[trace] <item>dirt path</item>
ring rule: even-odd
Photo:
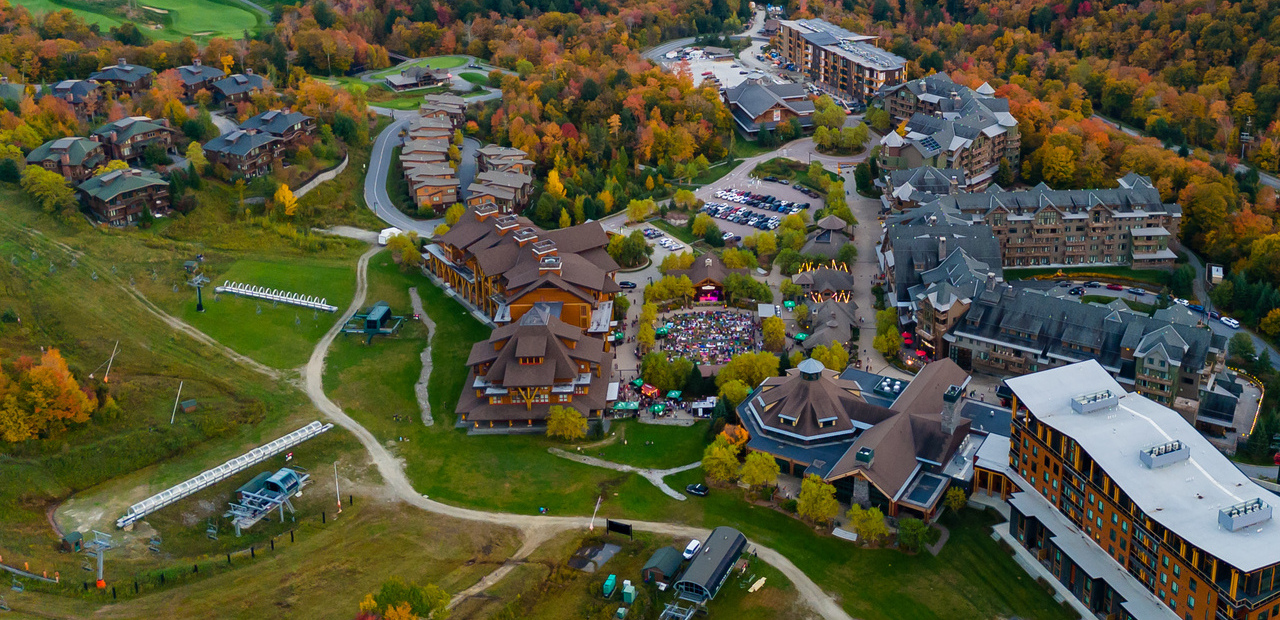
[[[407,503],[430,512],[455,518],[520,529],[526,541],[520,550],[529,552],[548,537],[562,530],[587,528],[593,524],[590,517],[556,517],[487,512],[454,506],[429,499],[415,490],[397,459],[366,429],[350,417],[327,397],[321,384],[327,351],[345,323],[364,303],[368,290],[367,269],[369,259],[381,249],[374,247],[360,257],[357,269],[357,289],[349,307],[317,345],[304,371],[304,389],[317,408],[335,423],[351,432],[366,449],[390,491]],[[795,585],[803,600],[825,619],[832,620],[851,620],[850,616],[828,595],[783,555],[766,547],[752,545],[758,557],[777,568]],[[710,530],[678,524],[635,521],[631,524],[638,530],[679,537],[705,537]],[[515,565],[510,561],[464,592],[469,596],[479,592],[512,570]]]
[[[701,461],[679,467],[661,470],[637,468],[629,465],[621,464],[574,452],[570,452],[559,448],[552,447],[547,450],[552,454],[570,460],[591,466],[638,474],[647,479],[665,494],[677,500],[684,501],[688,497],[673,489],[665,483],[665,477],[693,469],[701,466]]]
[[[432,426],[434,422],[430,407],[428,389],[429,380],[433,366],[431,352],[431,340],[437,335],[436,326],[425,311],[416,287],[410,287],[408,291],[414,312],[428,329],[427,344],[421,354],[422,369],[419,380],[415,385],[415,394],[422,413],[422,420],[425,426]]]

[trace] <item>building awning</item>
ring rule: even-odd
[[[606,400],[610,402],[617,400],[620,386],[619,382],[611,382],[608,387]]]

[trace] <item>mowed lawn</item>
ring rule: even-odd
[[[325,299],[327,303],[338,307],[340,314],[352,300],[355,286],[355,270],[350,261],[298,259],[265,260],[241,259],[224,268],[220,265],[206,265],[206,273],[212,280],[205,290],[205,313],[196,312],[193,292],[183,300],[180,308],[169,308],[186,321],[229,347],[266,365],[278,368],[295,368],[305,364],[314,346],[333,324],[338,314],[318,312],[291,305],[277,304],[227,294],[215,295],[214,287],[229,281],[291,292]]]
[[[156,17],[163,15],[168,21],[167,25],[158,29],[151,28],[144,24],[139,24],[140,30],[153,39],[177,41],[187,36],[199,40],[220,36],[240,38],[246,30],[252,32],[259,28],[260,16],[248,8],[229,0],[147,0],[138,4],[141,9],[149,12]],[[100,12],[86,9],[84,4],[63,3],[58,0],[16,0],[20,4],[37,13],[47,13],[69,8],[92,24],[97,24],[104,30],[122,24],[125,19],[106,10]]]
[[[668,469],[687,465],[701,460],[706,444],[707,422],[699,422],[691,427],[645,424],[635,421],[629,421],[614,424],[609,432],[617,438],[611,444],[585,450],[588,455],[641,468]]]

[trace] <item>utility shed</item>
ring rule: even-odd
[[[714,529],[675,586],[680,599],[702,604],[714,598],[727,579],[734,564],[746,549],[747,541],[744,535],[735,529],[727,526],[721,526]]]
[[[655,582],[670,583],[679,569],[682,562],[681,551],[669,546],[658,549],[646,563],[642,569],[642,577],[645,582]]]

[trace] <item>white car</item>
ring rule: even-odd
[[[1171,300],[1176,304],[1184,306],[1188,306],[1190,303],[1188,300],[1176,297]]]
[[[1241,325],[1239,321],[1233,318],[1224,316],[1220,320],[1222,323],[1233,329],[1239,329]]]
[[[687,546],[683,553],[683,558],[686,560],[691,560],[701,547],[701,542],[694,538]]]

